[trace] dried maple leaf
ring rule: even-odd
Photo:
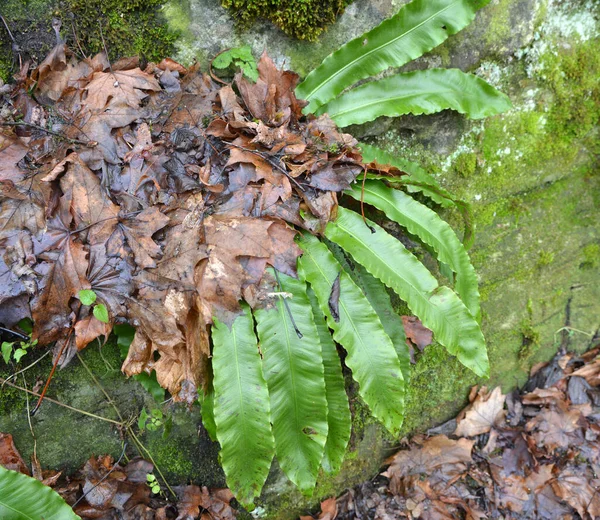
[[[28,152],[28,147],[16,136],[6,133],[0,132],[0,181],[11,181],[13,184],[23,179],[24,173],[17,165],[25,156]]]
[[[218,489],[209,491],[206,487],[190,486],[184,486],[176,489],[179,499],[177,506],[178,512],[177,520],[193,520],[199,517],[201,511],[206,511],[213,520],[233,520],[236,516],[236,512],[230,507],[229,503],[233,497],[232,493],[226,489]]]
[[[489,432],[492,427],[501,423],[505,417],[504,404],[506,399],[506,395],[502,394],[501,388],[497,387],[490,393],[484,385],[479,391],[475,399],[464,412],[464,417],[457,419],[457,427],[454,434],[458,436],[465,436],[470,437]]]
[[[110,254],[118,254],[122,257],[127,255],[121,251],[125,241],[132,251],[137,265],[142,268],[149,268],[156,267],[156,261],[153,259],[160,255],[161,249],[159,245],[153,240],[152,235],[157,231],[165,227],[168,223],[169,219],[166,215],[162,214],[158,207],[154,206],[144,210],[137,214],[120,219],[117,227],[115,231],[108,241],[107,248]]]
[[[258,64],[259,79],[253,84],[241,74],[236,74],[235,81],[243,100],[250,113],[254,118],[262,120],[266,125],[276,127],[287,123],[294,124],[302,115],[302,108],[308,103],[295,98],[294,90],[299,80],[299,75],[290,71],[281,72],[277,69],[274,62],[263,52]]]
[[[548,451],[552,452],[557,449],[565,449],[571,446],[578,445],[583,441],[582,422],[583,419],[581,411],[574,409],[557,411],[545,409],[526,423],[526,431],[531,432],[538,446],[544,446]]]
[[[85,87],[87,94],[84,103],[88,110],[103,110],[110,99],[119,102],[123,102],[127,105],[133,108],[138,108],[142,100],[148,95],[146,91],[160,91],[161,87],[153,76],[144,72],[138,68],[127,70],[123,70],[107,72],[96,72],[92,75],[91,80]]]
[[[551,483],[552,488],[558,498],[566,502],[577,511],[582,519],[586,519],[593,520],[600,517],[600,494],[597,487],[592,485],[592,476],[591,472],[587,466],[580,466],[565,468]]]

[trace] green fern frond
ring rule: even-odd
[[[468,25],[474,18],[476,11],[487,4],[490,0],[415,0],[402,7],[396,15],[383,21],[379,26],[351,41],[330,55],[297,87],[296,92],[299,98],[308,100],[310,104],[305,108],[305,113],[313,113],[321,106],[333,99],[345,89],[361,80],[379,73],[391,67],[399,67],[429,51]]]
[[[308,282],[315,293],[320,307],[327,319],[327,323],[332,330],[334,340],[342,345],[347,352],[345,362],[352,372],[353,377],[359,385],[359,393],[375,417],[380,420],[391,433],[397,432],[402,425],[404,414],[405,384],[397,354],[376,313],[365,296],[335,259],[325,244],[312,235],[303,234],[298,243],[305,253],[299,258],[298,265],[299,275]],[[332,315],[329,304],[333,285],[338,275],[340,276],[339,315],[337,321]]]
[[[417,164],[402,158],[396,157],[376,147],[361,143],[359,144],[363,157],[363,162],[367,163],[375,161],[380,164],[384,165],[388,164],[394,166],[406,174],[400,177],[391,177],[382,175],[368,174],[368,178],[374,180],[383,180],[392,184],[398,184],[406,187],[406,191],[410,193],[421,193],[443,207],[456,207],[461,214],[465,228],[463,238],[463,246],[468,250],[472,244],[473,238],[472,210],[469,204],[455,197],[440,185],[436,179]]]
[[[416,193],[420,192],[438,204],[444,207],[450,207],[456,205],[455,197],[451,193],[444,189],[434,177],[426,172],[420,165],[411,161],[393,155],[379,148],[363,143],[359,143],[359,147],[362,153],[364,163],[376,162],[382,165],[390,165],[394,166],[407,175],[397,178],[380,175],[376,175],[368,174],[368,178],[376,180],[385,180],[389,182],[398,182],[406,186],[406,190],[410,193]]]
[[[53,490],[36,479],[14,471],[6,469],[0,464],[0,519],[37,519],[60,520],[81,520],[79,516],[75,514],[70,506]]]
[[[314,291],[309,288],[307,292],[315,319],[315,323],[319,336],[322,352],[327,403],[328,435],[322,462],[323,469],[330,474],[338,473],[342,464],[351,433],[351,415],[342,372],[341,362],[334,342],[322,312],[319,307]]]
[[[279,273],[282,291],[292,296],[286,299],[287,309],[282,297],[278,297],[272,309],[259,309],[254,312],[257,324],[257,330],[263,355],[263,372],[268,385],[276,453],[279,464],[289,479],[306,495],[311,495],[316,481],[323,456],[328,432],[326,390],[321,345],[304,282]]]
[[[430,69],[401,74],[370,82],[353,89],[319,108],[316,115],[326,113],[341,127],[368,122],[382,116],[393,117],[408,114],[430,114],[451,109],[474,119],[478,119],[502,113],[512,107],[508,97],[477,76],[465,73],[457,69]]]
[[[252,509],[254,498],[258,497],[268,475],[274,453],[274,441],[271,429],[269,395],[263,374],[252,315],[248,305],[243,305],[243,314],[237,317],[230,329],[227,325],[216,320],[212,326],[214,385],[215,396],[214,407],[214,416],[217,438],[221,446],[220,456],[221,464],[226,476],[228,486],[242,505]]]
[[[392,305],[387,289],[383,283],[372,275],[360,264],[351,261],[344,252],[337,244],[328,241],[327,245],[344,270],[364,294],[379,318],[386,333],[391,339],[398,357],[407,388],[410,377],[410,354],[406,340],[406,336],[402,320]]]
[[[479,321],[480,315],[479,295],[477,277],[473,266],[465,249],[449,224],[440,218],[438,214],[401,191],[390,188],[377,181],[366,181],[362,191],[359,186],[345,192],[357,200],[361,200],[361,195],[365,202],[383,211],[387,217],[404,227],[411,233],[433,248],[437,254],[439,260],[449,266],[456,274],[455,289],[473,316]]]
[[[432,330],[438,341],[463,364],[480,376],[489,376],[489,365],[484,338],[479,325],[459,297],[447,287],[439,287],[436,279],[401,243],[376,224],[369,222],[374,234],[358,214],[340,207],[337,220],[328,224],[325,233],[327,237],[347,251],[370,272],[398,294],[426,327]]]

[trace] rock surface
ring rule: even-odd
[[[592,0],[494,0],[478,14],[472,25],[410,67],[443,66],[473,71],[507,93],[515,106],[509,113],[482,121],[470,121],[454,113],[380,120],[350,130],[360,139],[421,163],[445,186],[473,205],[477,239],[471,253],[481,283],[484,331],[488,341],[492,371],[490,386],[501,384],[505,391],[525,381],[531,365],[551,358],[559,346],[581,351],[590,346],[600,327],[600,181],[598,123],[600,116],[600,6]],[[336,47],[376,25],[406,2],[383,0],[356,0],[317,43],[296,42],[264,21],[242,35],[234,32],[231,16],[214,0],[169,0],[164,10],[172,26],[182,31],[177,59],[203,62],[224,48],[249,43],[257,55],[265,49],[281,63],[305,75]],[[120,359],[116,346],[108,344],[101,353],[92,345],[82,354],[126,418],[134,420],[139,410],[160,407],[173,417],[172,433],[163,441],[161,431],[146,433],[143,441],[157,463],[174,484],[192,480],[203,485],[223,485],[223,477],[216,460],[217,449],[199,425],[199,411],[158,404],[134,381],[126,381],[118,370]],[[311,501],[301,497],[274,465],[257,515],[291,519],[301,509],[375,474],[392,440],[370,418],[358,399],[352,399],[355,429],[347,461],[339,477],[322,479]],[[39,459],[44,467],[74,469],[92,454],[121,452],[122,436],[116,425],[47,403],[31,422]],[[422,431],[453,416],[464,405],[469,388],[479,381],[435,344],[426,349],[413,368],[404,433]],[[117,415],[79,362],[58,374],[48,394],[74,407],[115,420]],[[13,433],[18,448],[25,456],[33,453],[34,441],[26,416],[24,393],[5,387],[0,395],[0,431]],[[30,387],[49,372],[47,359],[24,374]],[[445,216],[459,228],[459,216],[449,213]],[[401,302],[395,302],[399,312],[406,312]],[[2,364],[0,376],[8,375]]]

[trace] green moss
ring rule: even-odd
[[[600,244],[594,243],[585,246],[582,250],[584,261],[580,264],[580,268],[585,269],[593,269],[598,267],[600,263]]]
[[[498,42],[503,42],[509,40],[511,36],[512,27],[511,18],[511,12],[514,8],[514,2],[511,0],[501,0],[491,5],[487,6],[486,10],[486,14],[491,20],[491,21],[484,36],[487,45],[492,46]]]
[[[554,253],[550,251],[548,251],[542,250],[544,251],[540,251],[538,260],[536,264],[537,268],[542,268],[549,265],[553,263],[554,259]]]
[[[471,176],[476,172],[477,166],[477,156],[473,153],[461,153],[455,160],[453,166],[455,172],[462,177],[467,178]]]
[[[246,27],[258,17],[269,19],[287,34],[296,38],[312,41],[316,40],[326,26],[334,22],[337,16],[342,13],[346,6],[350,4],[352,0],[222,0],[222,5],[232,10],[241,26]]]
[[[407,434],[430,427],[435,423],[445,421],[455,415],[465,404],[469,388],[477,382],[478,378],[458,362],[456,358],[448,354],[445,348],[435,342],[427,347],[421,355],[417,357],[417,363],[411,366],[411,374],[407,399],[405,420],[402,429],[402,434]]]
[[[176,31],[167,27],[160,9],[163,0],[63,0],[61,11],[72,15],[78,40],[86,54],[94,54],[107,48],[111,59],[117,59],[124,56],[138,55],[150,61],[158,61],[172,54],[174,44],[178,35]]]

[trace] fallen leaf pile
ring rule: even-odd
[[[365,519],[388,520],[400,518],[431,520],[467,519],[476,520],[492,518],[516,519],[565,520],[574,519],[593,520],[600,517],[600,345],[581,356],[558,354],[551,363],[533,368],[535,373],[522,392],[516,391],[504,396],[499,388],[490,391],[484,387],[472,391],[469,406],[455,419],[429,432],[431,436],[417,436],[409,445],[388,460],[389,468],[376,479],[351,490],[332,503],[332,499],[325,501],[319,519]]]
[[[228,489],[216,489],[210,490],[193,485],[173,487],[178,499],[169,503],[164,497],[170,496],[168,490],[163,487],[158,493],[153,493],[147,481],[154,469],[152,463],[136,457],[122,467],[109,456],[91,457],[74,476],[68,478],[55,471],[42,471],[39,462],[34,458],[31,473],[14,445],[11,434],[0,433],[0,465],[38,479],[44,484],[53,488],[73,509],[75,513],[84,519],[118,520],[165,520],[169,519],[184,520],[233,520],[236,516],[236,512],[229,504],[233,496]]]
[[[302,116],[304,102],[295,98],[296,73],[279,71],[265,54],[258,65],[259,79],[255,84],[238,74],[231,85],[219,86],[208,76],[167,59],[142,68],[135,57],[110,64],[104,54],[78,62],[64,45],[59,45],[29,76],[25,66],[0,115],[0,322],[9,327],[26,317],[34,319],[33,337],[43,346],[55,342],[55,359],[63,366],[92,340],[109,334],[114,323],[126,321],[137,327],[135,337],[122,370],[129,375],[155,370],[159,382],[176,400],[192,402],[206,382],[209,341],[208,328],[214,317],[230,324],[240,311],[240,300],[246,299],[253,307],[264,305],[277,285],[264,269],[269,266],[294,277],[299,249],[293,241],[298,228],[318,234],[337,213],[337,193],[347,188],[364,167],[353,137],[340,133],[328,117]],[[92,290],[109,316],[104,320],[78,298],[81,290]]]

